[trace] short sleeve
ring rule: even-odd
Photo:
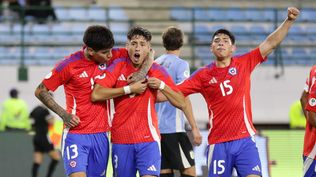
[[[65,67],[61,68],[60,65],[57,65],[51,72],[47,74],[42,82],[46,87],[47,88],[52,91],[55,91],[59,86],[64,84],[70,79],[72,75],[69,68],[70,67],[69,65]]]
[[[184,61],[182,61],[177,67],[179,68],[175,70],[177,71],[176,75],[176,78],[175,83],[178,84],[182,83],[185,80],[189,78],[190,74],[190,70],[188,62]]]
[[[191,94],[194,93],[201,93],[202,88],[201,75],[202,73],[203,75],[203,69],[200,69],[195,72],[187,79],[182,83],[177,86],[180,91],[186,96]]]

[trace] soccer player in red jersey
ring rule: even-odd
[[[257,149],[254,140],[255,129],[252,122],[251,104],[250,97],[250,76],[255,67],[262,62],[266,60],[266,58],[286,36],[290,27],[291,27],[300,12],[297,8],[289,7],[287,17],[281,25],[272,33],[255,49],[241,56],[232,56],[235,49],[235,37],[228,30],[220,29],[213,34],[210,49],[215,56],[216,60],[210,64],[200,69],[191,75],[192,76],[178,86],[184,95],[188,95],[194,93],[201,93],[206,101],[208,106],[209,118],[209,124],[210,126],[208,140],[208,168],[209,170],[208,177],[230,177],[232,172],[233,168],[237,169],[238,176],[247,177],[257,177],[262,176],[261,171],[261,165]]]
[[[302,108],[305,109],[304,112],[307,121],[306,122],[306,127],[304,140],[303,159],[304,164],[303,169],[303,176],[306,177],[311,177],[316,176],[316,170],[315,172],[316,166],[316,87],[315,83],[316,77],[316,66],[313,66],[310,71],[309,76],[306,81],[306,84],[304,90],[302,94],[301,99]]]
[[[104,78],[97,80],[92,96],[93,101],[106,100],[104,99],[114,98],[115,112],[111,129],[112,155],[112,163],[114,170],[114,176],[119,177],[135,177],[138,170],[141,176],[146,177],[159,176],[161,159],[160,148],[160,135],[158,127],[158,121],[155,109],[155,104],[157,97],[158,90],[163,93],[172,104],[182,109],[186,108],[184,96],[180,93],[165,69],[161,66],[155,63],[151,67],[147,75],[147,80],[137,82],[129,86],[126,80],[127,76],[138,70],[148,52],[153,56],[152,52],[150,52],[150,48],[151,34],[148,30],[141,27],[134,27],[127,33],[128,41],[126,46],[128,51],[128,57],[124,57],[116,60],[106,69]]]
[[[115,50],[111,51],[114,44],[113,34],[109,29],[103,26],[95,25],[86,28],[83,39],[84,45],[83,49],[76,52],[67,57],[55,66],[55,68],[48,74],[37,88],[35,92],[36,97],[41,101],[49,108],[56,113],[63,119],[65,127],[63,134],[62,151],[65,169],[67,176],[74,177],[86,177],[105,176],[108,159],[109,149],[109,145],[107,133],[110,129],[109,122],[108,104],[105,102],[92,103],[90,99],[95,79],[105,77],[104,72],[106,68],[105,63],[109,61],[111,57],[118,58],[124,56],[124,50]],[[54,91],[62,84],[64,87],[66,99],[66,110],[56,103],[49,93],[49,91]]]

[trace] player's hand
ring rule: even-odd
[[[71,128],[78,126],[80,122],[80,118],[78,116],[71,114],[67,113],[62,117],[63,119],[63,121],[66,126],[66,127]]]
[[[299,16],[300,12],[296,7],[289,7],[288,10],[288,19],[292,21],[297,20],[295,19]]]
[[[160,83],[161,85],[161,80],[157,78],[153,77],[149,77],[151,78],[148,78],[148,87],[152,88],[153,89],[159,89]]]
[[[198,128],[194,128],[196,129],[192,129],[193,141],[194,145],[199,146],[202,142],[202,137]]]
[[[137,80],[141,80],[144,79],[147,73],[146,73],[139,71],[140,72],[135,72],[131,74],[127,77],[127,82],[128,84],[136,82]]]
[[[142,80],[135,82],[131,84],[130,85],[131,92],[135,94],[142,94],[147,88],[147,81],[146,79],[142,79]]]

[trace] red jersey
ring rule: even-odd
[[[306,121],[306,127],[304,141],[304,149],[303,153],[305,157],[306,156],[312,158],[316,160],[316,128],[315,128],[311,125],[310,125],[309,121]],[[305,108],[306,110],[316,112],[316,86],[315,82],[316,78],[316,65],[311,68],[309,76],[307,80],[306,81],[305,90],[308,94],[308,103],[307,103]]]
[[[129,95],[125,95],[114,99],[115,111],[111,131],[111,139],[113,143],[122,144],[129,144],[160,141],[160,133],[158,127],[158,121],[155,109],[155,103],[157,96],[157,90],[148,88],[143,94],[137,95],[133,94]],[[138,70],[133,67],[130,59],[128,57],[115,60],[106,70],[106,77],[95,82],[107,88],[122,87],[127,85],[126,78],[132,73],[136,72]],[[161,66],[155,63],[154,63],[150,69],[147,76],[150,77],[155,77],[163,81],[171,88],[176,91],[178,90],[165,69]]]
[[[45,78],[42,82],[49,90],[54,91],[61,85],[63,84],[66,98],[66,108],[67,112],[76,115],[80,118],[80,122],[78,126],[70,129],[69,133],[83,133],[81,134],[94,133],[107,132],[110,128],[109,126],[110,124],[108,108],[109,104],[106,102],[99,102],[93,103],[90,101],[90,97],[93,87],[95,79],[103,77],[104,71],[106,68],[106,64],[97,64],[89,59],[85,58],[83,49],[67,57],[55,66],[55,67]],[[113,59],[120,57],[120,50],[113,49]]]
[[[224,68],[217,68],[214,62],[200,69],[191,75],[191,77],[178,86],[184,95],[188,95],[194,93],[201,93],[206,101],[207,103],[209,115],[209,123],[210,127],[208,139],[209,144],[213,144],[235,140],[254,135],[256,131],[253,125],[252,118],[250,92],[250,80],[251,73],[257,65],[266,60],[266,58],[263,58],[260,53],[259,48],[240,56],[236,56],[232,58],[230,65]]]

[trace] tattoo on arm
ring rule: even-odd
[[[58,104],[56,102],[51,95],[46,87],[45,87],[42,82],[37,88],[36,91],[36,95],[38,99],[50,109],[60,116],[64,121],[65,123],[70,121],[71,119],[71,115],[66,112],[65,109],[64,109]]]

